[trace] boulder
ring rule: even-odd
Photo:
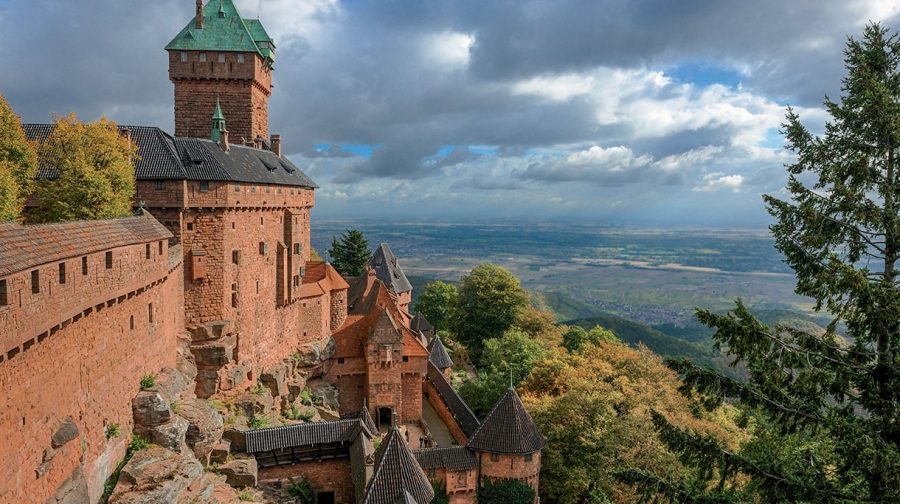
[[[230,453],[231,447],[231,442],[227,439],[221,439],[218,443],[214,445],[210,453],[210,463],[222,463],[226,461]]]
[[[215,445],[221,438],[224,428],[224,424],[221,414],[212,407],[206,400],[198,399],[186,399],[177,402],[176,414],[188,421],[188,428],[186,434],[186,443],[200,461],[205,461]]]
[[[176,453],[161,447],[153,447],[136,452],[131,459],[122,469],[118,483],[109,500],[109,504],[185,504],[189,503],[210,504],[217,502],[214,496],[214,487],[212,482],[204,471],[202,464],[190,454]]]
[[[165,423],[171,420],[172,416],[172,412],[168,400],[158,391],[147,390],[139,392],[132,401],[132,410],[134,422],[136,427],[154,427]]]
[[[191,352],[194,356],[197,369],[212,368],[218,369],[232,362],[233,354],[236,342],[234,337],[227,337],[220,339],[207,342],[200,344],[195,344],[191,346]]]
[[[77,427],[71,417],[67,417],[63,422],[51,436],[51,445],[54,449],[59,448],[78,437],[79,432]]]
[[[231,333],[232,329],[231,321],[227,320],[211,322],[199,327],[191,328],[190,333],[192,341],[199,342],[219,339]]]
[[[171,402],[178,398],[192,384],[179,370],[172,368],[164,368],[161,372],[157,374],[155,384],[147,390],[161,393],[167,401]]]
[[[242,453],[246,452],[246,441],[245,432],[250,429],[247,426],[239,425],[225,427],[223,434],[223,440],[227,440],[229,444],[230,453]]]
[[[326,421],[333,421],[340,420],[340,413],[336,410],[320,406],[316,408],[317,415],[321,420]]]
[[[187,420],[179,416],[174,416],[167,422],[159,425],[151,426],[135,426],[134,432],[150,442],[177,452],[182,451],[185,446],[186,434],[190,425]]]
[[[267,414],[272,411],[274,404],[273,397],[266,391],[258,394],[251,392],[244,393],[234,398],[233,407],[248,417],[253,417]]]
[[[338,411],[340,407],[339,398],[339,392],[336,386],[320,379],[307,381],[307,388],[309,388],[311,392],[321,398],[322,400],[321,406],[330,410]]]
[[[273,367],[260,375],[259,380],[262,385],[268,388],[272,396],[286,396],[289,392],[287,385],[287,379],[291,367],[290,363],[283,362]]]
[[[226,482],[234,488],[255,487],[257,484],[257,475],[258,471],[256,459],[252,458],[245,458],[241,459],[236,459],[219,466],[218,472],[226,477]]]
[[[301,346],[295,354],[295,360],[298,366],[303,367],[314,367],[329,359],[334,354],[336,347],[335,341],[330,336],[323,340]]]
[[[221,390],[231,390],[240,387],[243,383],[249,379],[249,365],[243,364],[230,364],[224,368],[223,372],[220,372],[219,376],[221,377],[220,384]]]
[[[198,369],[195,381],[195,396],[201,398],[208,398],[216,394],[219,388],[219,377],[217,369]]]

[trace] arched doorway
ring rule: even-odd
[[[392,408],[388,407],[377,407],[377,413],[378,429],[383,432],[388,430],[392,426],[393,416],[393,412]]]

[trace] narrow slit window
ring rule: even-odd
[[[107,269],[111,269],[113,266],[113,255],[112,251],[107,251],[105,255],[105,259],[106,267]]]
[[[218,63],[224,63],[226,62],[226,58],[224,53],[219,53],[218,56]]]
[[[181,52],[180,55],[181,62],[187,62],[188,60],[188,53],[186,52]]]
[[[151,257],[151,247],[149,243],[148,242],[145,246],[145,257],[146,259],[150,259]]]
[[[153,324],[154,319],[153,318],[154,314],[153,309],[153,304],[149,302],[148,307],[148,317],[149,323]]]
[[[82,271],[82,275],[87,275],[88,273],[88,261],[87,256],[83,256],[81,260]]]
[[[66,282],[66,265],[63,261],[61,264],[60,262],[58,266],[59,274],[59,283],[61,284],[65,284]]]
[[[158,247],[159,255],[162,255],[164,250],[164,244],[162,240],[160,242],[159,240]]]
[[[9,304],[8,293],[8,287],[7,280],[3,279],[5,280],[0,280],[0,306],[6,306]]]
[[[40,293],[40,274],[39,270],[33,270],[31,273],[31,289],[33,294],[37,294]]]

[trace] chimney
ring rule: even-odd
[[[203,21],[204,13],[203,0],[196,0],[196,20],[195,24],[197,29],[203,29]]]
[[[271,151],[280,158],[282,154],[281,153],[281,139],[280,134],[274,134],[271,136],[270,143]]]
[[[229,150],[228,132],[226,129],[222,129],[220,133],[220,139],[219,143],[223,151],[228,152]]]

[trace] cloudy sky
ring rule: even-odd
[[[822,97],[839,97],[843,46],[848,35],[858,36],[867,21],[879,21],[900,29],[900,0],[423,0],[235,0],[245,17],[260,17],[278,45],[270,128],[283,136],[287,154],[322,186],[318,193],[316,218],[475,219],[588,221],[602,224],[756,226],[767,223],[759,195],[778,192],[784,183],[783,163],[789,160],[778,131],[787,104],[796,107],[807,124],[818,130],[823,122]],[[192,18],[194,0],[0,0],[0,90],[26,122],[48,122],[52,115],[74,111],[85,120],[105,115],[121,123],[155,125],[173,131],[172,93],[163,46]]]

